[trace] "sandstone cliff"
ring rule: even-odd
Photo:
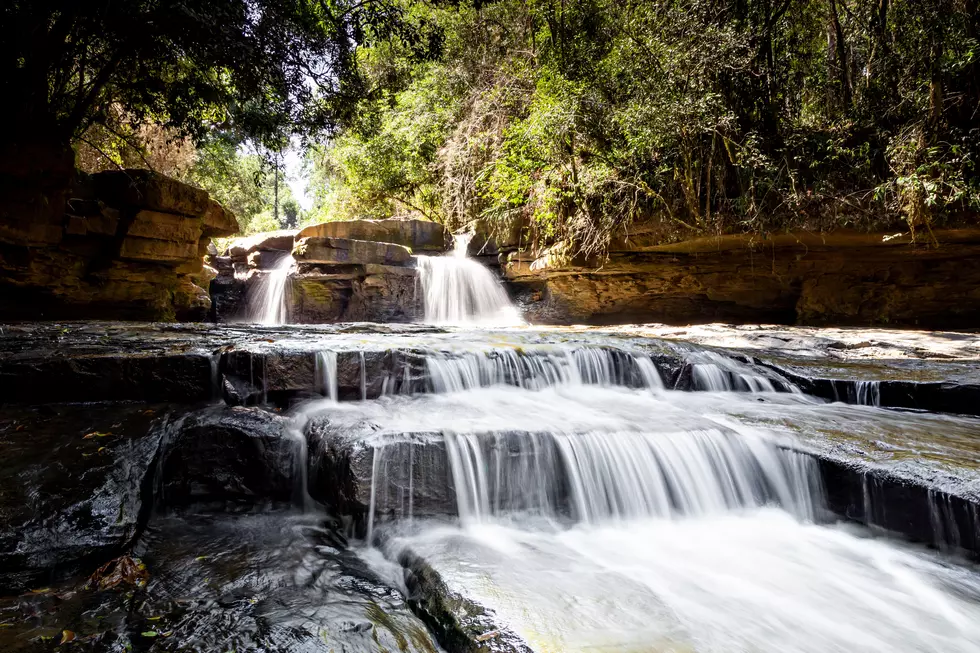
[[[140,320],[204,320],[211,305],[206,287],[214,273],[202,264],[211,238],[232,235],[239,231],[236,219],[202,190],[145,170],[108,171],[89,176],[69,168],[48,167],[44,179],[32,174],[5,175],[4,201],[0,207],[0,312],[7,320],[85,318]]]

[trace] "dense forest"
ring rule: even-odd
[[[418,63],[405,48],[386,42],[364,50],[357,64],[376,92],[364,100],[338,137],[312,152],[320,217],[384,216],[412,211],[456,227],[478,220],[497,233],[521,226],[532,242],[562,241],[577,251],[601,252],[614,232],[641,218],[661,223],[664,238],[724,232],[768,233],[793,229],[910,227],[916,230],[968,220],[980,206],[980,180],[976,167],[980,146],[980,9],[974,0],[503,0],[448,7],[433,3],[409,3],[412,14],[439,27],[442,48],[437,60]]]
[[[794,230],[910,228],[928,241],[930,227],[973,222],[980,207],[980,34],[978,0],[511,0],[319,2],[148,2],[113,4],[16,1],[6,7],[5,89],[23,98],[18,114],[6,116],[19,133],[55,133],[72,143],[81,170],[145,166],[202,186],[237,213],[246,233],[309,221],[415,214],[458,228],[477,222],[490,233],[517,235],[531,245],[562,243],[565,252],[598,254],[637,221],[655,225],[664,240],[737,231],[766,234]],[[282,180],[285,148],[303,148],[314,207],[302,212]]]

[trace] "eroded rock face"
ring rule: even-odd
[[[152,500],[152,468],[162,440],[163,424],[155,423],[166,407],[143,405],[115,405],[111,411],[99,406],[53,405],[31,408],[4,408],[0,415],[0,473],[0,590],[22,592],[81,570],[90,570],[120,553],[133,542],[147,521]]]
[[[414,219],[389,219],[385,220],[365,220],[333,221],[307,227],[299,232],[297,239],[312,237],[317,238],[335,238],[390,243],[410,248],[414,253],[439,252],[445,250],[445,231],[441,224],[430,221]]]
[[[55,319],[204,320],[211,305],[200,275],[210,238],[233,235],[239,230],[234,216],[208,197],[205,191],[146,170],[106,171],[90,176],[79,173],[73,182],[65,180],[63,190],[40,188],[39,192],[54,206],[48,212],[58,212],[56,225],[50,215],[36,224],[10,215],[5,229],[0,229],[0,309],[7,319]],[[21,209],[30,215],[28,204]]]
[[[762,241],[736,235],[612,252],[604,262],[577,261],[566,265],[544,258],[533,260],[514,255],[504,268],[514,294],[531,322],[605,324],[655,322],[682,324],[715,322],[746,323],[871,325],[884,324],[939,328],[974,327],[980,319],[980,230],[936,231],[939,247],[926,242],[911,243],[907,237],[883,240],[883,234],[789,234]]]

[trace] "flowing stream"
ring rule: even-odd
[[[467,256],[467,247],[472,235],[465,234],[454,236],[454,250],[449,256],[418,256],[417,261],[425,321],[434,324],[482,326],[501,326],[522,324],[522,320],[516,308],[510,301],[500,281],[485,267]]]
[[[798,451],[804,432],[820,437],[844,426],[871,440],[891,438],[897,428],[927,431],[943,424],[934,416],[879,409],[877,386],[860,386],[858,407],[826,402],[805,395],[783,378],[705,349],[691,352],[692,393],[670,390],[655,360],[642,352],[573,343],[537,352],[495,345],[491,334],[482,345],[426,353],[423,382],[386,377],[381,397],[367,401],[361,353],[362,401],[337,402],[337,356],[329,353],[317,357],[318,391],[328,398],[311,402],[300,411],[303,421],[367,446],[371,458],[362,481],[370,486],[364,559],[399,585],[406,553],[421,559],[441,576],[446,588],[490,610],[497,624],[541,652],[918,652],[975,652],[980,650],[980,577],[971,566],[833,520],[826,509],[823,480],[813,458]],[[452,257],[419,258],[427,321],[457,324],[511,324],[517,313],[490,272],[463,256],[465,242]]]
[[[250,288],[248,300],[247,322],[265,325],[282,325],[288,323],[288,301],[289,275],[295,270],[295,261],[291,255],[286,254],[277,261],[275,266],[258,278]]]

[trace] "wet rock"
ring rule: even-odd
[[[116,404],[110,409],[104,406],[54,405],[35,408],[5,407],[0,413],[0,536],[0,589],[17,592],[39,587],[75,572],[89,572],[130,546],[146,523],[151,505],[153,464],[160,446],[164,424],[153,425],[164,406]]]
[[[440,649],[394,588],[376,575],[326,525],[316,519],[280,513],[223,516],[191,515],[156,519],[135,550],[149,571],[147,586],[126,591],[85,589],[84,580],[39,594],[0,598],[0,648],[11,653],[69,650],[96,653],[131,650],[153,653],[184,651],[244,651],[332,653],[375,653],[380,650],[410,653],[435,653]],[[70,644],[58,646],[65,630],[73,635]]]
[[[431,516],[452,516],[456,514],[455,491],[444,444],[439,433],[408,433],[380,441],[374,437],[372,424],[350,424],[331,415],[331,409],[327,408],[307,422],[305,433],[308,440],[310,466],[309,487],[311,496],[325,505],[332,514],[346,519],[353,534],[363,538],[368,531],[372,498],[374,502],[374,524],[407,518]]]
[[[166,446],[161,460],[158,481],[162,494],[162,506],[180,506],[198,502],[245,501],[267,500],[290,501],[299,489],[301,448],[297,440],[287,432],[288,421],[282,416],[257,408],[231,407],[213,407],[191,413],[174,422],[169,428]]]
[[[326,264],[340,264],[406,265],[411,259],[411,251],[404,246],[381,242],[337,238],[304,237],[297,239],[293,250],[293,257],[299,262]]]
[[[436,222],[414,219],[389,219],[385,220],[364,220],[332,221],[306,227],[298,233],[297,240],[310,237],[319,238],[333,238],[391,243],[408,247],[414,252],[441,251],[445,250],[445,234],[443,226]]]
[[[6,401],[18,403],[41,403],[71,401],[164,401],[187,402],[206,400],[213,395],[210,358],[202,353],[169,353],[158,355],[144,355],[119,352],[95,355],[63,356],[46,355],[38,357],[22,355],[0,358],[0,392]]]
[[[824,486],[828,510],[847,520],[882,529],[937,548],[980,558],[980,504],[977,500],[944,492],[881,468],[872,467],[825,455],[817,457]]]
[[[493,612],[449,588],[435,569],[408,548],[398,554],[399,563],[405,568],[405,580],[409,593],[409,603],[414,611],[429,627],[443,646],[450,651],[468,653],[532,653],[531,648],[514,632],[498,623]]]

